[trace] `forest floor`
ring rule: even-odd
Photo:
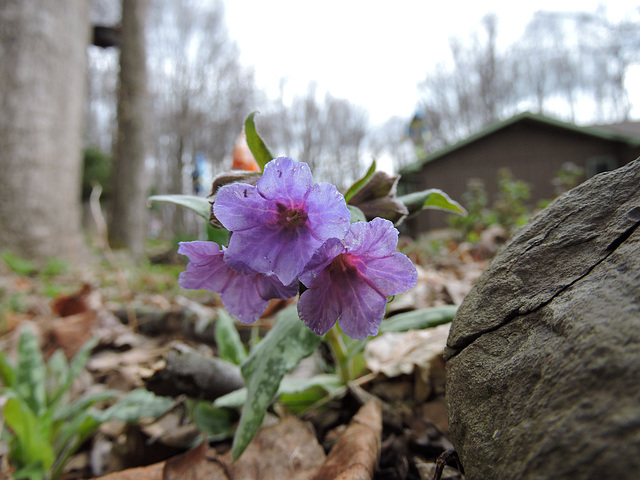
[[[204,441],[190,414],[193,403],[184,395],[175,395],[173,407],[159,419],[126,423],[119,420],[105,421],[70,460],[62,477],[69,480],[103,477],[111,480],[176,478],[245,479],[359,478],[424,480],[433,478],[436,459],[451,448],[444,397],[444,362],[441,355],[449,325],[444,325],[435,329],[376,337],[361,378],[306,411],[292,411],[277,403],[272,406],[258,435],[236,463],[230,461],[231,438],[222,436]],[[185,268],[186,260],[164,244],[149,248],[148,261],[133,269],[123,256],[72,271],[63,263],[54,261],[39,269],[11,256],[0,259],[0,349],[15,359],[20,331],[27,325],[37,334],[45,358],[61,348],[69,359],[91,338],[98,338],[85,370],[74,383],[72,395],[78,397],[100,389],[112,388],[125,392],[145,386],[149,378],[165,365],[168,352],[188,347],[209,357],[218,354],[212,324],[221,305],[217,293],[180,290],[176,276]],[[442,240],[426,240],[420,243],[406,241],[399,246],[418,265],[419,283],[410,293],[398,297],[389,305],[389,314],[441,305],[459,305],[495,253],[495,244],[479,247]],[[285,302],[273,303],[259,323],[240,329],[241,338],[250,343],[267,332]],[[0,441],[0,475],[12,473],[5,434]],[[331,359],[322,348],[308,362],[331,369]],[[373,466],[366,472],[348,471],[349,465],[360,464],[360,454],[370,458]],[[465,478],[453,465],[444,469],[443,479]],[[435,351],[430,356],[420,355],[421,351]]]

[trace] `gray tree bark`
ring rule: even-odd
[[[79,261],[85,252],[80,225],[81,220],[80,195],[82,126],[86,63],[86,51],[89,41],[88,1],[68,0],[62,3],[45,0],[3,0],[0,5],[0,249],[7,248],[20,255],[37,260],[54,256]]]
[[[146,200],[148,183],[145,168],[145,159],[147,151],[147,119],[148,105],[145,26],[147,7],[147,0],[122,0],[122,28],[117,116],[118,126],[117,137],[114,155],[113,190],[109,230],[109,240],[112,248],[127,248],[137,257],[142,255],[146,236],[147,218]]]

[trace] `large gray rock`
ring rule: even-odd
[[[611,173],[599,175],[562,196],[537,216],[499,253],[460,307],[451,329],[445,354],[447,361],[447,398],[451,436],[469,479],[640,479],[640,227],[640,159]]]

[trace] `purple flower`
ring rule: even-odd
[[[205,289],[220,293],[222,302],[227,311],[244,323],[250,323],[256,321],[266,309],[269,300],[274,298],[287,299],[296,295],[298,291],[298,286],[297,282],[285,287],[276,277],[257,274],[244,274],[230,268],[223,260],[224,251],[215,242],[196,241],[192,242],[180,242],[178,253],[187,256],[190,261],[185,272],[180,273],[178,282],[183,289]]]
[[[296,279],[317,248],[326,240],[333,237],[342,238],[349,228],[350,214],[343,197],[334,185],[327,183],[319,183],[312,186],[312,175],[307,164],[294,161],[287,157],[280,157],[266,164],[262,178],[254,186],[243,183],[226,185],[218,191],[213,208],[215,216],[232,233],[228,248],[225,253],[225,260],[233,269],[276,275],[283,284],[289,284]]]
[[[376,335],[385,313],[387,297],[410,290],[417,283],[417,271],[409,258],[397,251],[398,232],[388,220],[376,218],[368,223],[360,222],[352,224],[343,241],[333,238],[327,240],[313,256],[299,280],[308,288],[301,296],[298,305],[298,315],[315,334],[323,335],[330,330],[338,319],[342,332],[355,339],[363,339],[370,335]]]

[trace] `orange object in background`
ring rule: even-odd
[[[232,170],[243,170],[247,171],[260,172],[261,170],[247,144],[245,134],[241,133],[238,137],[235,143],[233,153],[233,157]]]

